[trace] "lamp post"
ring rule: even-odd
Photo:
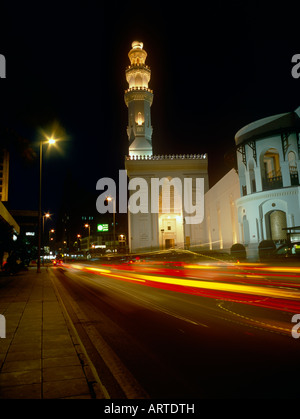
[[[44,266],[45,251],[44,240],[44,224],[45,218],[49,218],[50,217],[50,213],[45,213],[42,217],[42,222],[43,226],[42,231],[41,246],[43,249],[43,253],[42,251],[43,255],[41,256],[43,256],[43,260],[42,265]]]
[[[88,240],[88,250],[89,252],[90,244],[90,225],[89,224],[85,224],[85,228],[88,228],[89,229]]]
[[[38,248],[37,269],[37,273],[41,273],[40,265],[41,267],[41,227],[42,217],[41,213],[42,189],[42,156],[43,144],[50,144],[48,145],[54,144],[56,140],[52,138],[46,140],[40,140],[40,151],[39,172],[39,196],[38,217]]]
[[[81,241],[80,243],[81,237],[81,235],[79,234],[77,234],[77,250],[80,251],[81,247]]]
[[[50,237],[54,235],[55,231],[54,229],[51,229],[48,234],[49,234],[49,239],[48,237],[49,244],[49,248],[51,251],[51,246],[53,250],[53,246],[50,245],[53,243],[50,243],[54,241],[54,237]]]
[[[112,201],[113,205],[113,253],[115,253],[115,199],[113,197],[109,196],[106,198],[108,202]]]

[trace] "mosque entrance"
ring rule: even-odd
[[[173,239],[165,239],[165,249],[167,249],[174,248],[175,244],[175,240]]]

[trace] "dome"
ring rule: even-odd
[[[133,65],[144,65],[147,55],[146,51],[143,48],[143,43],[139,41],[133,41],[132,44],[132,48],[129,52],[128,55],[132,66]]]
[[[138,41],[133,41],[132,44],[132,49],[138,49],[136,48],[143,49],[143,43]]]
[[[296,112],[289,112],[275,115],[260,119],[245,126],[238,131],[235,136],[235,142],[237,146],[247,141],[262,138],[278,133],[289,131],[294,128],[300,129],[300,118]]]

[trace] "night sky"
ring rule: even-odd
[[[125,67],[129,64],[128,53],[134,40],[142,41],[148,54],[146,63],[151,67],[152,75],[149,86],[155,93],[152,107],[153,147],[155,154],[173,154],[208,153],[210,182],[211,186],[230,169],[223,155],[234,148],[234,134],[245,125],[255,120],[278,113],[292,111],[300,105],[300,80],[291,76],[292,56],[300,53],[299,34],[299,16],[296,2],[264,3],[252,1],[222,2],[160,2],[160,6],[150,2],[103,2],[79,1],[60,4],[55,2],[20,2],[1,7],[0,52],[6,57],[7,79],[1,79],[1,125],[18,133],[37,154],[40,128],[49,133],[54,125],[65,140],[59,143],[59,150],[53,148],[48,154],[44,147],[43,178],[43,210],[57,214],[61,205],[69,199],[79,205],[95,205],[97,180],[102,177],[111,177],[117,180],[118,170],[124,169],[124,155],[128,153],[127,124],[127,108],[124,101],[124,90],[128,87],[125,77]],[[38,209],[38,160],[25,161],[15,147],[11,152],[9,202],[10,209]]]

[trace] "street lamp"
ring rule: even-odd
[[[115,254],[115,199],[113,197],[109,196],[106,198],[108,202],[112,201],[113,205],[113,243],[114,241],[113,247],[113,251]]]
[[[42,190],[42,156],[43,146],[44,144],[48,144],[50,145],[54,144],[56,140],[52,138],[48,138],[47,140],[40,140],[40,152],[39,173],[39,197],[38,218],[38,250],[37,269],[37,273],[41,273],[40,265],[41,267],[41,223],[42,219],[41,210]]]
[[[89,229],[88,240],[88,250],[89,252],[90,244],[90,225],[89,224],[85,224],[84,227]]]
[[[42,216],[43,222],[43,237],[44,235],[44,222],[45,218],[50,218],[50,213],[46,213]]]
[[[81,235],[79,234],[77,234],[77,246],[78,252],[81,248],[81,244],[80,239],[81,241]]]

